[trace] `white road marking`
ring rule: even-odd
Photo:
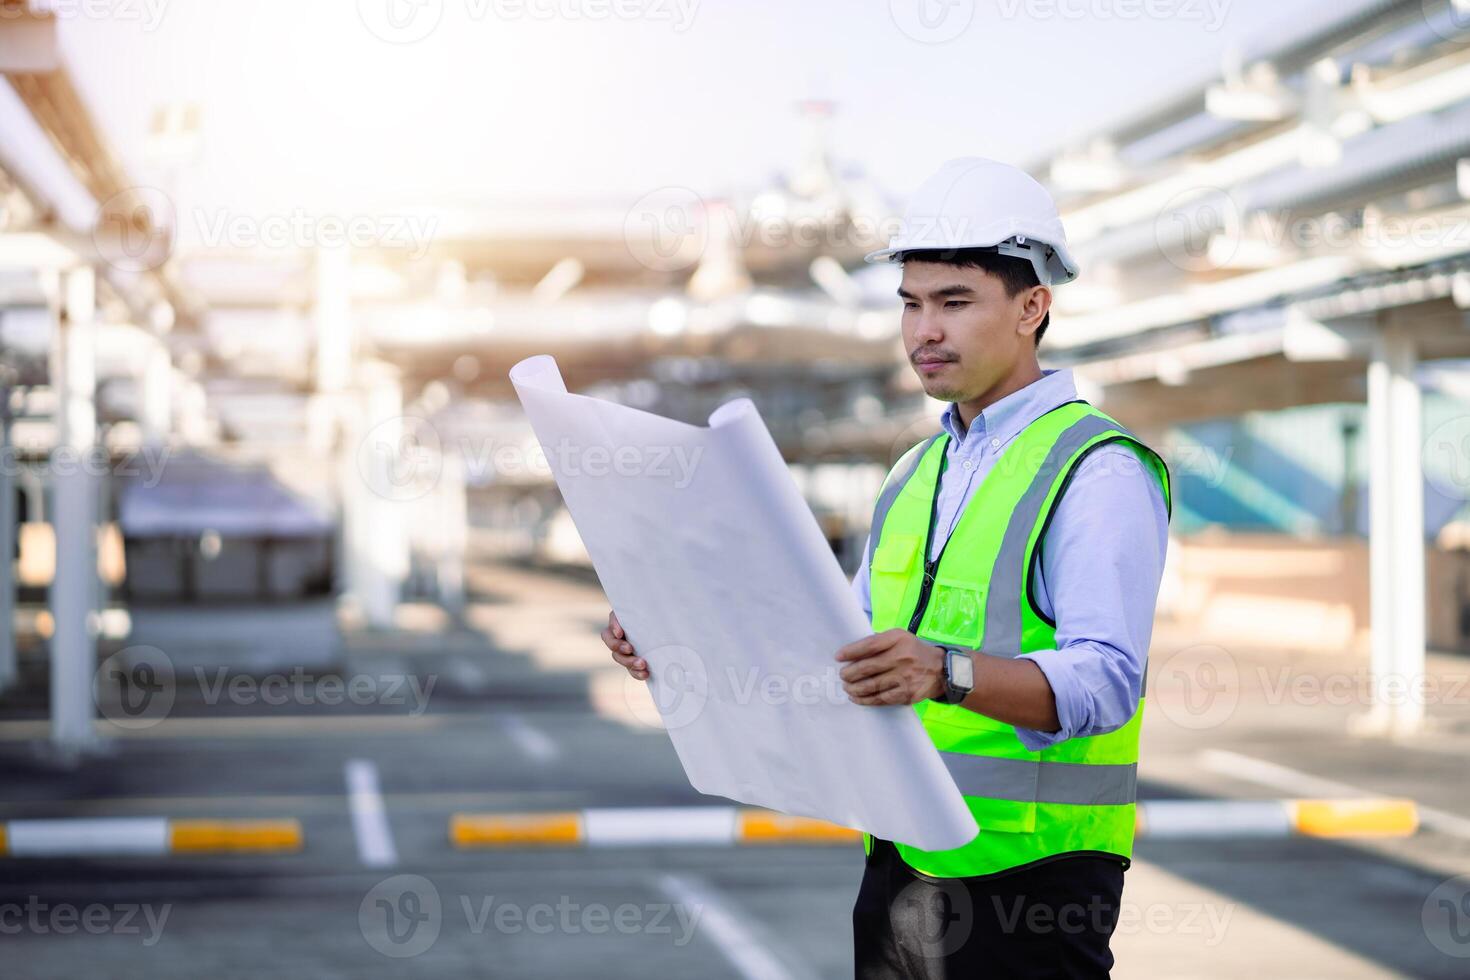
[[[559,757],[560,750],[555,741],[543,732],[525,721],[520,715],[508,714],[500,717],[501,724],[506,733],[523,753],[534,761],[545,763],[553,761]]]
[[[1347,797],[1378,795],[1338,782],[1321,778],[1271,762],[1257,759],[1226,750],[1210,749],[1201,753],[1200,758],[1204,767],[1212,771],[1283,791],[1292,796]]]
[[[737,973],[746,980],[805,980],[810,974],[809,970],[789,964],[772,952],[715,889],[701,878],[682,874],[663,874],[658,879],[659,888],[676,903],[683,904],[690,914],[698,916],[695,928],[711,940]]]
[[[12,821],[8,826],[8,854],[19,857],[48,856],[78,856],[132,854],[155,855],[167,854],[169,850],[168,820],[161,817],[141,817],[137,818],[104,818]]]
[[[1353,798],[1382,795],[1351,785],[1319,777],[1291,768],[1226,750],[1205,750],[1200,756],[1202,765],[1212,771],[1287,792],[1296,797],[1304,796]],[[1438,832],[1470,839],[1470,819],[1448,812],[1416,803],[1421,824]]]
[[[360,858],[364,865],[370,867],[389,867],[395,865],[398,860],[381,793],[376,765],[371,760],[353,759],[344,764],[351,815]]]
[[[737,825],[736,807],[708,807],[590,808],[584,811],[586,844],[592,847],[643,846],[696,846],[703,845],[726,846],[736,843]]]

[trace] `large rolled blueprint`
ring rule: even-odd
[[[568,391],[552,356],[538,355],[517,363],[509,374],[603,587],[631,643],[650,666],[652,695],[691,784],[699,791],[796,815],[815,817],[929,850],[957,847],[974,838],[978,826],[911,708],[858,706],[846,699],[833,657],[840,647],[873,631],[751,400],[740,398],[718,407],[704,428]]]

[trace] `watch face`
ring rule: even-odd
[[[952,652],[949,658],[950,679],[952,686],[966,690],[974,689],[973,662],[968,655]]]

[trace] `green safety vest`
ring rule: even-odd
[[[880,493],[868,546],[873,631],[904,628],[925,640],[1007,658],[1055,647],[1055,625],[1038,610],[1031,586],[1038,545],[1078,464],[1090,451],[1112,442],[1128,446],[1159,482],[1171,512],[1169,472],[1162,458],[1110,417],[1081,399],[1054,408],[1028,424],[1002,451],[964,509],[936,564],[928,560],[937,491],[949,436],[942,433],[914,446],[895,464]],[[1113,732],[1071,739],[1036,752],[1026,749],[1013,726],[958,706],[925,700],[914,707],[980,827],[972,842],[949,851],[927,851],[894,841],[902,858],[915,870],[936,877],[961,877],[994,873],[1075,852],[1104,853],[1130,859],[1135,826],[1136,777],[1143,698],[1129,721]],[[871,837],[864,835],[865,850],[871,852]]]

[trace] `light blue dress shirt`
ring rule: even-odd
[[[1167,512],[1160,487],[1131,449],[1111,443],[1089,453],[1079,465],[1042,540],[1033,578],[1038,608],[1056,622],[1056,648],[1023,654],[1043,671],[1054,693],[1060,728],[1056,733],[1017,728],[1021,742],[1032,752],[1075,736],[1099,735],[1120,728],[1136,712],[1168,541]],[[1029,423],[1047,411],[1078,398],[1071,370],[1044,370],[1042,378],[1001,398],[981,413],[963,433],[956,404],[948,405],[940,422],[950,437],[940,484],[931,560],[937,557],[973,493],[1006,445]],[[871,620],[867,548],[851,586]]]

